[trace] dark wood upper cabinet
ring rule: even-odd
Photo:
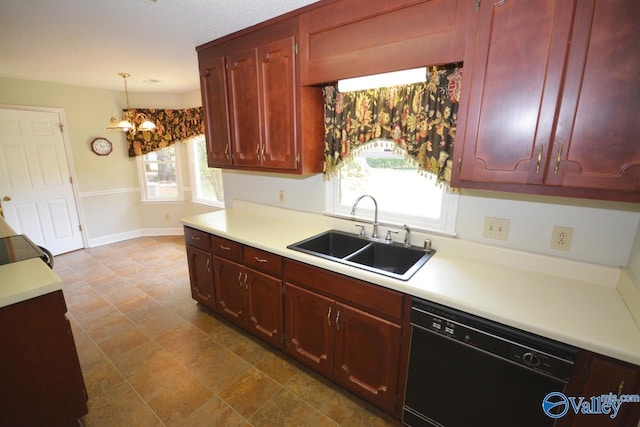
[[[640,129],[637,113],[640,109],[640,37],[637,26],[640,16],[640,4],[633,0],[613,1],[609,0],[567,1],[553,0],[529,1],[482,1],[475,18],[471,18],[466,44],[463,93],[459,115],[457,142],[454,155],[453,185],[462,187],[615,200],[640,201],[640,145],[637,140]]]
[[[258,82],[257,49],[250,49],[230,55],[227,59],[228,67],[228,82],[231,131],[232,157],[232,164],[240,166],[260,166],[259,150],[262,145],[262,125],[259,107],[260,103]]]
[[[200,68],[208,152],[209,166],[275,172],[305,174],[322,172],[323,146],[323,106],[322,91],[320,87],[301,87],[299,77],[299,62],[297,58],[297,40],[299,36],[299,16],[290,18],[254,28],[208,43],[197,48]],[[218,67],[223,63],[226,71],[220,74]]]
[[[463,59],[465,15],[469,9],[473,9],[474,2],[466,0],[344,0],[340,1],[325,1],[323,6],[315,8],[302,15],[301,62],[301,77],[303,84],[317,84],[336,81],[340,79],[433,65],[459,62]]]
[[[294,51],[295,44],[294,37],[290,37],[259,47],[258,52],[258,67],[260,80],[261,106],[263,129],[263,135],[261,151],[261,164],[267,168],[288,169],[295,169],[298,153],[297,147],[295,143],[296,125],[296,95]]]
[[[547,169],[547,183],[561,186],[635,192],[638,197],[640,189],[640,3],[635,0],[579,0],[576,5],[571,47],[567,62],[565,83],[552,156],[555,167]]]
[[[229,122],[229,107],[227,91],[226,64],[224,57],[204,58],[200,63],[201,94],[205,112],[205,130],[207,161],[210,167],[222,167],[231,165]]]

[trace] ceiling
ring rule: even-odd
[[[130,92],[182,93],[199,89],[198,67],[195,47],[220,37],[314,2],[311,0],[0,0],[0,76],[114,90],[124,90],[123,80],[117,73],[124,72],[131,74],[127,81]]]

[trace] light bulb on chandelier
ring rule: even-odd
[[[127,111],[123,113],[122,118],[118,120],[115,113],[112,116],[110,120],[110,124],[107,128],[108,130],[129,131],[136,133],[136,131],[153,131],[156,129],[156,125],[152,122],[142,113],[133,114],[130,110],[128,92],[127,79],[131,75],[128,73],[118,73],[124,80],[126,103]],[[135,122],[142,122],[136,129]]]

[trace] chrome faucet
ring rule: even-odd
[[[369,195],[363,195],[356,199],[356,200],[353,205],[351,212],[351,215],[355,215],[356,208],[361,199],[365,197],[370,197],[373,202],[375,207],[374,216],[373,230],[372,235],[373,238],[378,238],[378,207],[377,202],[374,197],[373,197]]]
[[[409,227],[406,224],[403,226],[405,231],[404,242],[405,247],[407,247],[411,246],[411,231]]]

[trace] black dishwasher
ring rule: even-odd
[[[464,427],[475,426],[510,427],[533,427],[552,426],[555,420],[543,412],[542,401],[549,392],[563,392],[572,374],[576,351],[573,347],[430,302],[414,298],[411,314],[412,336],[403,419],[404,424],[410,426]]]

